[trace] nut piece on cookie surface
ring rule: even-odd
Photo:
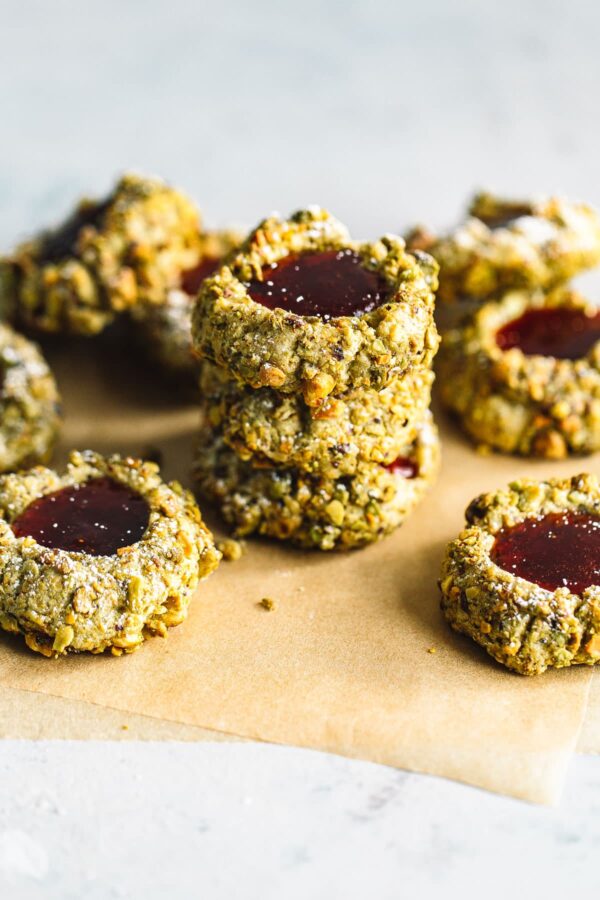
[[[437,360],[440,395],[445,406],[458,416],[465,430],[476,443],[502,452],[556,459],[570,455],[590,453],[600,449],[600,318],[598,307],[577,292],[564,288],[558,288],[548,294],[511,291],[497,302],[489,302],[465,319],[462,324],[446,333]]]
[[[43,331],[91,335],[102,331],[118,314],[139,307],[165,304],[170,289],[179,285],[182,274],[196,266],[200,251],[200,221],[196,208],[183,194],[159,180],[127,174],[122,177],[109,196],[102,200],[83,200],[67,220],[54,230],[44,232],[18,247],[0,265],[0,306],[9,315],[26,326]]]
[[[2,383],[0,394],[0,471],[4,472],[48,461],[58,433],[60,421],[60,399],[55,381],[49,367],[37,346],[5,324],[0,324],[0,376]]]
[[[404,449],[404,455],[386,466],[366,462],[358,466],[354,475],[334,479],[291,468],[261,468],[244,461],[224,443],[220,433],[205,427],[202,432],[196,455],[194,474],[199,493],[216,504],[224,518],[240,537],[254,533],[288,541],[303,548],[325,550],[347,550],[360,547],[380,539],[398,527],[421,500],[437,476],[440,456],[439,439],[431,415],[427,412],[412,444]]]
[[[4,575],[0,587],[0,626],[5,630],[23,634],[28,647],[47,656],[58,656],[68,652],[89,651],[97,654],[109,648],[114,655],[135,651],[149,634],[162,634],[185,619],[192,594],[200,580],[215,570],[221,557],[191,495],[175,482],[167,484],[161,480],[156,464],[117,456],[105,457],[91,451],[73,452],[64,475],[40,466],[25,472],[0,476],[0,566]]]
[[[438,296],[442,301],[471,300],[483,301],[512,289],[550,289],[600,262],[600,218],[595,210],[584,204],[571,202],[558,196],[531,200],[507,200],[488,193],[479,193],[472,199],[465,221],[445,235],[437,236],[423,228],[414,229],[407,237],[408,248],[426,250],[440,263]]]
[[[447,547],[439,583],[444,615],[454,629],[471,637],[499,662],[512,670],[525,675],[539,674],[551,667],[560,668],[577,664],[594,665],[600,661],[600,489],[597,476],[579,475],[571,478],[544,481],[520,480],[506,488],[475,498],[466,511],[466,529]]]
[[[328,398],[361,386],[379,389],[414,365],[429,364],[439,342],[433,324],[434,293],[437,286],[437,265],[426,253],[407,254],[403,240],[389,234],[374,242],[355,242],[341,223],[324,210],[316,207],[299,211],[286,221],[274,216],[263,221],[210,279],[203,281],[192,322],[194,349],[200,355],[223,367],[234,378],[254,388],[271,387],[285,393],[301,393],[307,405],[318,407]]]

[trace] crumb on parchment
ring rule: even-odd
[[[257,605],[268,611],[275,611],[277,607],[276,601],[267,597],[263,597]]]

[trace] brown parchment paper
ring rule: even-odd
[[[170,741],[188,742],[212,741],[238,741],[243,739],[195,726],[187,725],[143,715],[129,713],[87,702],[1,686],[0,691],[0,735],[1,739],[50,740]]]
[[[439,614],[436,580],[444,544],[462,527],[464,505],[477,493],[523,474],[540,475],[597,468],[597,460],[549,464],[477,455],[443,417],[444,465],[439,484],[403,529],[378,545],[350,555],[307,554],[267,542],[251,541],[241,562],[223,564],[217,574],[201,586],[188,621],[165,640],[153,639],[138,653],[126,658],[75,657],[52,662],[26,652],[20,642],[7,636],[0,639],[0,709],[10,721],[10,709],[32,723],[42,702],[75,701],[62,706],[66,736],[96,736],[94,710],[98,706],[132,716],[132,732],[149,718],[161,719],[159,736],[176,738],[181,726],[316,748],[445,776],[534,801],[554,802],[582,724],[590,678],[589,670],[570,670],[528,680],[502,670],[471,642],[451,633]],[[166,475],[186,480],[198,412],[177,402],[177,392],[161,386],[137,360],[134,348],[92,343],[47,348],[65,398],[63,449],[74,446],[137,453],[162,450]],[[276,599],[277,609],[269,613],[257,604],[264,595]],[[106,728],[122,729],[123,721],[109,711]],[[23,700],[22,690],[51,696]],[[52,735],[40,725],[38,736],[59,736],[54,722]]]

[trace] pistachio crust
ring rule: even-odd
[[[253,387],[273,387],[284,393],[301,393],[309,406],[319,406],[327,396],[362,387],[380,388],[409,368],[430,360],[438,346],[433,320],[434,293],[437,286],[437,265],[426,253],[407,254],[402,239],[388,235],[373,243],[352,241],[346,228],[322,208],[300,210],[287,221],[271,216],[250,233],[240,248],[214,276],[203,283],[193,315],[192,330],[195,352],[225,368],[234,378]],[[278,308],[270,309],[251,299],[246,285],[253,279],[263,280],[268,267],[291,254],[348,248],[359,254],[366,268],[379,274],[390,291],[384,303],[361,316],[342,316],[326,321],[318,316],[303,316]]]
[[[289,541],[300,547],[324,550],[350,550],[378,540],[398,527],[421,500],[437,475],[440,455],[439,440],[431,416],[428,412],[413,444],[405,449],[405,455],[417,464],[416,478],[406,478],[377,464],[361,464],[353,476],[332,479],[290,468],[255,468],[240,459],[223,441],[222,437],[208,428],[203,429],[197,451],[194,472],[199,492],[217,504],[225,520],[234,527],[238,537],[254,533]]]
[[[176,483],[164,484],[154,463],[116,456],[106,458],[91,451],[72,452],[64,475],[43,467],[0,477],[0,626],[7,631],[23,634],[28,647],[49,657],[73,651],[101,652],[109,647],[115,655],[136,650],[148,634],[161,634],[185,619],[192,593],[199,581],[215,569],[221,557],[190,493]],[[96,556],[40,546],[32,537],[16,537],[10,525],[32,502],[46,494],[104,476],[129,487],[145,498],[150,510],[148,526],[140,541],[109,556]]]
[[[496,340],[496,334],[502,327],[532,309],[563,308],[580,310],[591,316],[597,314],[597,307],[575,291],[557,289],[546,296],[542,293],[510,292],[498,302],[485,304],[458,327],[445,333],[438,359],[438,381],[441,399],[448,408],[458,415],[466,432],[478,443],[508,453],[557,459],[573,454],[590,453],[600,449],[600,343],[596,344],[585,358],[574,360],[525,354],[517,347],[502,351]]]
[[[498,532],[525,520],[553,513],[585,512],[600,516],[600,487],[596,476],[584,475],[546,481],[523,480],[515,482],[506,489],[482,495],[473,500],[466,512],[467,527],[447,548],[439,584],[442,595],[441,605],[445,616],[454,629],[470,636],[500,663],[517,672],[528,675],[540,674],[550,667],[563,667],[578,664],[592,665],[600,661],[600,586],[591,586],[577,596],[564,587],[550,591],[504,570],[493,562],[490,555]]]
[[[294,467],[330,478],[354,474],[363,462],[390,464],[413,440],[429,406],[434,375],[430,369],[420,366],[395,379],[381,390],[357,389],[338,398],[330,397],[319,408],[309,407],[301,397],[283,394],[271,388],[252,389],[237,384],[211,363],[204,361],[201,368],[200,391],[210,426],[220,429],[224,442],[244,461],[251,460],[257,465]]]
[[[0,324],[0,376],[2,380],[0,395],[0,471],[6,471],[46,461],[49,457],[57,435],[60,421],[59,409],[60,399],[54,378],[37,345],[33,343],[4,324]]]
[[[506,200],[487,193],[479,193],[471,202],[466,220],[450,233],[438,237],[419,227],[407,236],[408,249],[425,249],[440,263],[438,296],[443,302],[467,299],[483,301],[511,289],[548,289],[569,279],[579,272],[600,262],[600,219],[596,211],[589,206],[554,197],[523,201]]]
[[[157,180],[126,173],[120,180],[109,197],[101,201],[84,200],[67,220],[55,230],[45,232],[18,247],[0,266],[0,305],[26,326],[48,332],[66,332],[88,335],[99,333],[120,313],[140,305],[163,305],[170,290],[178,284],[181,273],[195,264],[199,251],[199,217],[194,205],[182,194]]]
[[[165,303],[161,305],[136,305],[132,310],[132,317],[147,353],[166,372],[182,378],[193,378],[197,373],[198,361],[192,350],[191,323],[195,297],[185,292],[178,286],[169,290]],[[221,260],[240,244],[244,235],[241,230],[228,230],[204,232],[200,235],[200,256],[195,265],[201,264],[203,260]]]

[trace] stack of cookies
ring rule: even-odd
[[[424,252],[407,253],[403,240],[390,234],[374,242],[353,241],[345,227],[321,208],[302,209],[286,221],[272,216],[261,223],[200,288],[192,323],[194,349],[203,360],[201,377],[204,417],[195,463],[195,476],[199,491],[214,501],[238,535],[257,533],[320,549],[347,549],[375,541],[401,524],[433,482],[439,465],[439,440],[429,409],[433,376],[431,364],[439,343],[433,316],[438,264]]]

